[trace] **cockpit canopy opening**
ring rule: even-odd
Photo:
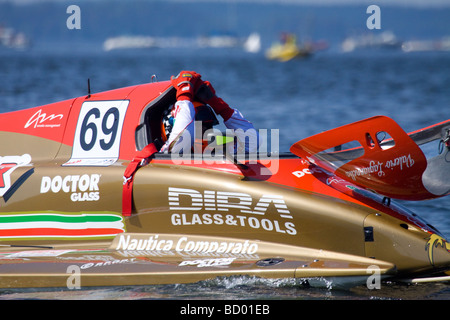
[[[142,150],[147,145],[152,142],[161,145],[167,140],[171,125],[170,120],[171,109],[176,102],[176,90],[171,86],[167,91],[163,93],[156,99],[147,105],[141,115],[140,124],[136,129],[135,134],[136,146],[137,150]],[[202,103],[193,102],[196,110],[195,121],[200,121],[202,124],[202,133],[220,123],[211,107]]]

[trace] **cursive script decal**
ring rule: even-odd
[[[392,169],[397,168],[402,171],[405,167],[409,168],[413,166],[415,162],[409,153],[408,155],[404,155],[393,159],[387,160],[385,163],[377,161],[378,162],[372,161],[370,162],[369,166],[359,168],[346,172],[347,177],[351,177],[354,180],[356,180],[356,177],[359,176],[369,175],[376,172],[378,176],[381,177],[385,175],[385,169]]]
[[[63,114],[51,114],[47,116],[47,114],[42,112],[42,109],[41,109],[35,113],[27,122],[23,128],[27,128],[33,125],[34,125],[34,128],[39,127],[59,127],[62,125],[60,124],[49,124],[45,122],[51,121],[58,118],[61,119],[63,118]]]

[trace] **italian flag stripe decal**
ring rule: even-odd
[[[9,214],[0,216],[0,239],[9,239],[13,238],[17,239],[44,238],[101,238],[112,237],[125,231],[123,220],[120,215],[105,213],[64,214],[42,213],[27,213],[23,214]]]

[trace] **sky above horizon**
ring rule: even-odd
[[[144,2],[172,1],[183,2],[230,2],[264,3],[296,4],[301,5],[303,4],[308,5],[324,5],[328,6],[339,5],[370,5],[374,4],[379,6],[386,5],[395,5],[411,7],[416,6],[423,7],[450,6],[450,0],[138,0]],[[22,5],[34,4],[40,2],[63,2],[70,3],[75,1],[75,0],[0,0],[0,3],[12,3]],[[106,1],[104,0],[76,0],[77,3],[85,1]]]

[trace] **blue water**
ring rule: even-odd
[[[106,53],[100,51],[71,53],[63,52],[0,52],[0,113],[46,104],[87,94],[87,77],[91,82],[91,90],[95,92],[148,82],[154,73],[162,81],[184,69],[194,70],[202,74],[203,79],[211,81],[220,96],[232,106],[238,108],[257,128],[280,129],[280,151],[287,151],[292,143],[316,133],[375,115],[385,115],[394,119],[407,131],[412,131],[450,118],[450,53],[434,52],[406,54],[399,51],[358,52],[347,54],[331,51],[320,53],[308,59],[282,63],[266,60],[262,53],[252,54],[236,49],[188,49],[157,49]],[[364,288],[342,291],[330,288],[310,289],[288,282],[263,282],[253,279],[239,278],[191,285],[114,288],[65,292],[57,297],[81,299],[185,298],[228,299],[264,298],[337,299],[450,299],[450,288],[444,284],[433,284],[410,286],[398,284],[385,284],[382,290],[370,291]],[[449,197],[441,199],[416,203],[405,203],[408,207],[437,228],[446,236],[450,237]],[[25,292],[12,290],[1,298],[56,297],[53,291]]]

